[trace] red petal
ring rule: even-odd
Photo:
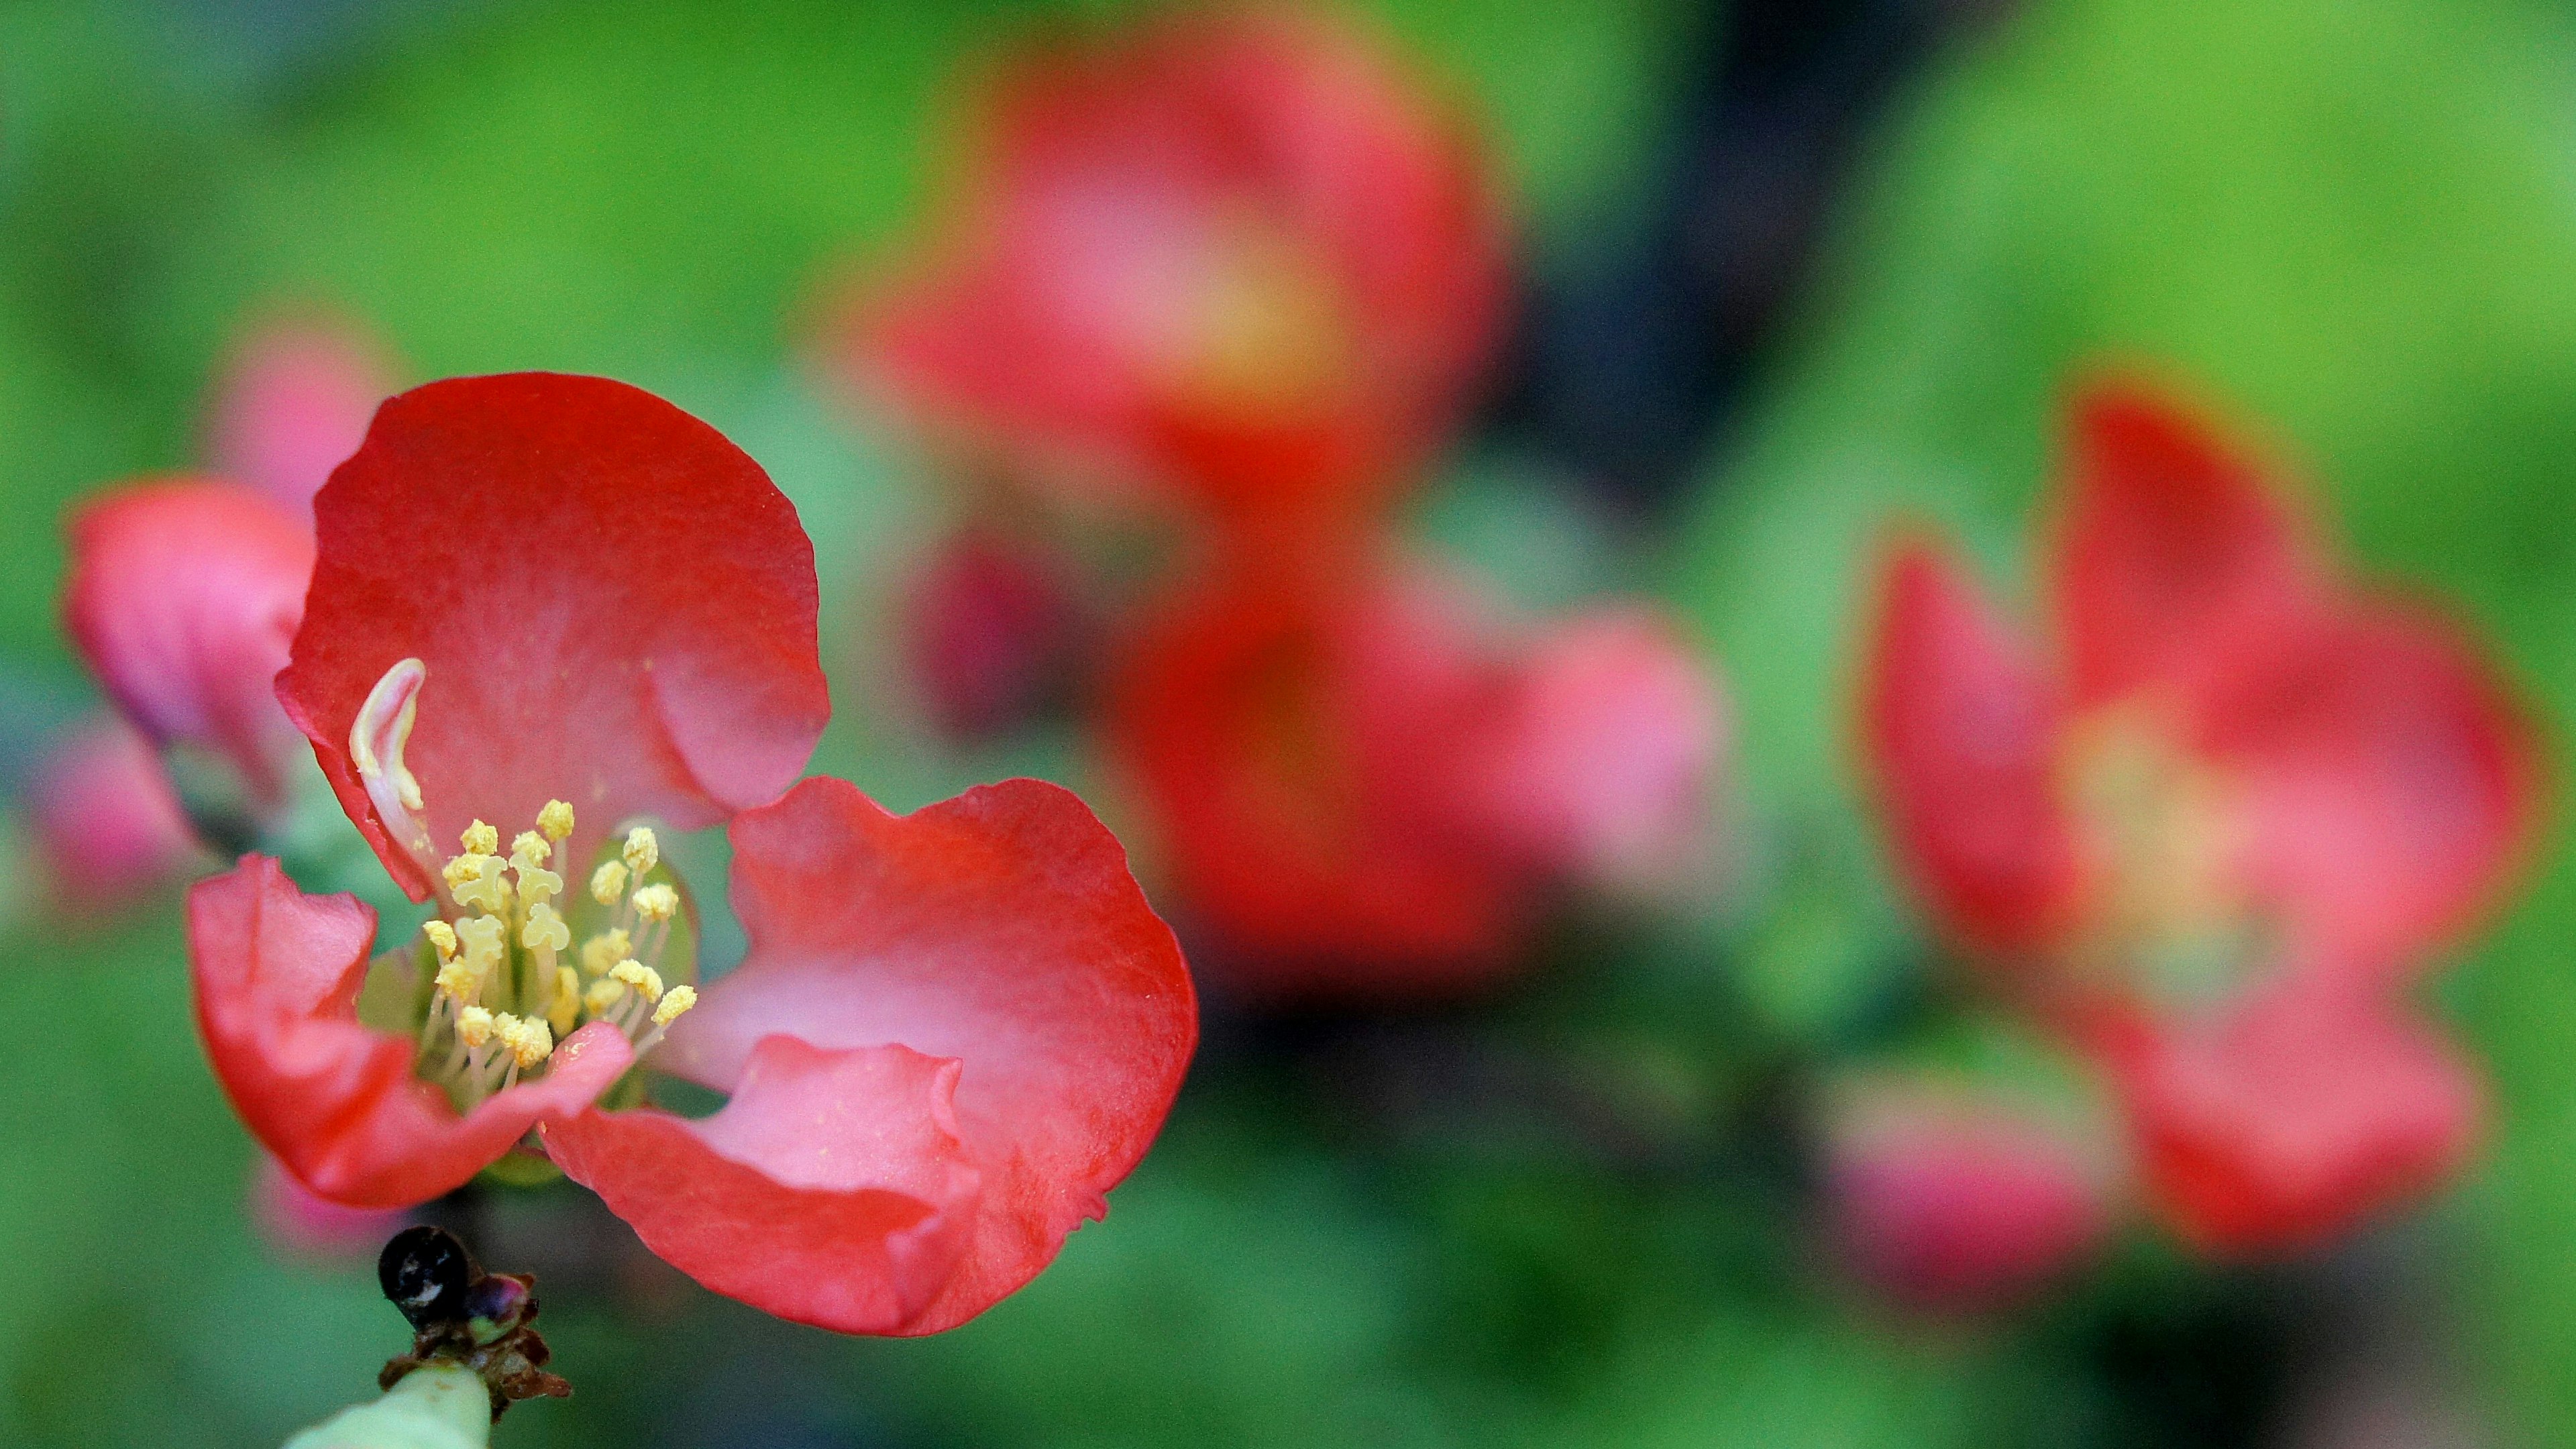
[[[807,779],[777,804],[735,817],[732,899],[752,940],[747,963],[711,986],[656,1058],[656,1065],[732,1090],[762,1041],[780,1033],[829,1050],[894,1044],[963,1065],[956,1089],[957,1129],[985,1190],[966,1255],[935,1301],[902,1324],[900,1332],[931,1332],[969,1319],[1037,1274],[1080,1221],[1104,1212],[1103,1196],[1145,1153],[1170,1106],[1197,1038],[1194,990],[1177,945],[1137,888],[1118,843],[1075,796],[1055,786],[1022,779],[982,788],[903,817],[887,814],[849,783]]]
[[[1166,21],[1113,48],[1041,52],[1016,69],[1001,95],[984,175],[951,265],[859,324],[859,352],[921,405],[1025,436],[1038,451],[1090,453],[1207,501],[1239,507],[1384,486],[1389,471],[1438,439],[1497,334],[1505,291],[1501,225],[1481,165],[1398,74],[1366,46],[1313,20],[1228,15]]]
[[[1110,687],[1107,729],[1116,759],[1137,788],[1180,898],[1231,948],[1219,963],[1242,990],[1267,997],[1446,995],[1488,984],[1508,969],[1535,907],[1528,865],[1492,836],[1459,743],[1484,731],[1507,683],[1459,601],[1437,588],[1399,578],[1273,588],[1244,578],[1175,591],[1132,641]]]
[[[415,656],[428,666],[406,759],[425,796],[430,837],[443,846],[478,816],[510,833],[556,796],[575,804],[581,828],[566,857],[586,861],[589,841],[631,815],[652,815],[684,831],[776,796],[800,771],[829,713],[817,651],[817,587],[811,547],[790,504],[754,462],[711,428],[646,392],[600,378],[518,373],[429,384],[385,403],[362,446],[316,499],[320,546],[308,611],[278,693],[310,739],[346,810],[416,900],[432,883],[378,818],[348,755],[349,731],[370,691],[395,662]]]
[[[295,514],[251,489],[206,479],[176,478],[116,488],[80,506],[69,526],[71,565],[64,596],[65,628],[123,714],[157,744],[185,743],[220,753],[265,798],[280,789],[279,755],[293,740],[271,688],[297,627],[314,558],[312,538]]]
[[[2540,805],[2540,754],[2514,699],[2466,642],[2427,615],[2381,608],[2354,613],[2311,631],[2301,649],[2276,653],[2274,664],[2215,699],[2203,724],[2203,748],[2229,768],[2245,791],[2252,892],[2281,911],[2292,935],[2344,958],[2419,965],[2431,947],[2491,904],[2531,836]]]
[[[949,1324],[924,1318],[954,1277],[976,1231],[979,1175],[959,1134],[953,1104],[961,1064],[893,1045],[828,1051],[778,1034],[760,1039],[740,1063],[729,1104],[695,1122],[653,1110],[590,1113],[546,1127],[547,1151],[568,1176],[591,1187],[659,1255],[709,1288],[786,1319],[848,1333],[923,1333]]]
[[[2146,687],[2191,692],[2202,682],[2258,657],[2318,598],[2322,582],[2302,522],[2257,465],[2229,450],[2199,419],[2150,391],[2103,385],[2078,398],[2074,404],[2070,494],[2057,532],[2054,585],[2075,700],[2085,708]]]
[[[317,318],[272,323],[246,337],[227,365],[210,420],[210,453],[219,474],[261,490],[308,521],[312,498],[339,463],[356,450],[378,405],[394,391],[390,366],[370,338],[349,323]]]
[[[2397,1009],[2365,999],[2330,972],[2306,972],[2273,990],[2212,1031],[2153,1027],[2121,1053],[2117,1071],[2151,1190],[2178,1231],[2210,1251],[2241,1255],[2296,1251],[2340,1234],[2381,1210],[2429,1190],[2453,1175],[2468,1159],[2481,1113],[2481,1093],[2464,1062],[2447,1043]]]
[[[581,1111],[631,1065],[631,1049],[617,1029],[594,1022],[559,1045],[544,1076],[496,1094],[460,1118],[442,1091],[413,1075],[414,1043],[408,1038],[363,1027],[354,1009],[375,928],[374,913],[348,895],[303,895],[271,858],[251,855],[235,870],[199,883],[189,894],[189,938],[199,1023],[215,1073],[251,1132],[314,1192],[347,1206],[385,1208],[408,1206],[461,1186],[539,1123]]]
[[[1866,685],[1866,737],[1900,861],[1945,926],[1973,946],[2005,953],[2043,948],[2065,927],[2079,886],[2078,859],[2053,776],[2064,715],[2054,686],[1967,580],[1934,549],[1917,543],[1900,549],[1887,563]]]

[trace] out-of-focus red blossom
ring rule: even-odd
[[[1089,621],[1074,578],[1048,550],[981,527],[971,527],[941,542],[904,594],[898,632],[907,670],[934,724],[949,735],[968,738],[992,734],[1029,719],[1072,687]]]
[[[2285,491],[2186,412],[2132,385],[2088,391],[2075,404],[2067,495],[2050,545],[2055,654],[2021,638],[1942,551],[1918,540],[1894,552],[1881,593],[1865,706],[1867,739],[1900,862],[1945,928],[2115,1055],[2156,1193],[2184,1229],[2210,1245],[2254,1249],[2321,1235],[2439,1177],[2470,1136],[2476,1102],[2458,1068],[2400,1029],[2395,992],[2496,898],[2531,833],[2541,796],[2539,758],[2518,707],[2479,653],[2427,608],[2348,584]],[[2343,1053],[2426,1088],[2410,1103],[2324,1071]],[[2276,1043],[2285,1077],[2256,1089],[2248,1034]]]
[[[238,343],[221,374],[208,421],[208,459],[216,474],[262,491],[308,520],[312,498],[335,467],[357,449],[376,407],[394,391],[394,369],[381,348],[365,332],[346,322],[317,317],[278,320],[253,330]]]
[[[2081,1141],[2071,1126],[1989,1093],[1900,1081],[1856,1091],[1828,1126],[1827,1194],[1832,1238],[1848,1269],[1872,1290],[1907,1308],[1936,1313],[1983,1312],[2023,1302],[2091,1257],[2105,1241],[2115,1217],[2113,1154],[2106,1143]]]
[[[197,846],[172,786],[149,742],[119,720],[103,717],[84,724],[55,747],[40,766],[30,790],[31,822],[50,893],[58,904],[79,913],[101,912],[125,903],[172,878],[196,856]]]
[[[224,759],[265,804],[280,795],[295,735],[278,710],[272,685],[297,627],[313,559],[312,534],[297,513],[244,485],[202,477],[176,477],[116,487],[80,505],[69,522],[70,569],[62,605],[66,630],[122,713],[156,745],[197,747]]]
[[[1171,592],[1130,640],[1109,687],[1106,726],[1114,755],[1137,789],[1180,899],[1223,940],[1235,984],[1260,997],[1423,997],[1466,991],[1508,971],[1551,882],[1658,865],[1698,850],[1723,732],[1713,684],[1656,624],[1618,610],[1519,635],[1455,582],[1419,569],[1363,565],[1358,577],[1290,578],[1249,567],[1223,570]]]
[[[252,1173],[248,1191],[250,1218],[274,1247],[305,1257],[356,1262],[373,1260],[387,1239],[411,1218],[408,1211],[351,1208],[315,1194],[273,1157],[263,1152]]]
[[[750,460],[697,419],[607,380],[537,374],[456,380],[387,403],[361,448],[316,499],[320,554],[303,629],[278,687],[347,806],[396,878],[453,924],[432,965],[495,918],[466,899],[481,873],[498,873],[469,821],[538,821],[512,850],[520,954],[454,988],[443,967],[428,1019],[391,1028],[359,1019],[374,914],[347,896],[306,897],[265,859],[200,885],[190,901],[199,1018],[219,1079],[262,1141],[304,1184],[338,1203],[389,1208],[448,1191],[511,1150],[541,1147],[635,1226],[645,1243],[707,1286],[786,1317],[852,1333],[918,1333],[979,1313],[1041,1268],[1134,1164],[1167,1111],[1196,1038],[1191,984],[1172,936],[1146,905],[1115,842],[1078,799],[1036,782],[992,785],[908,817],[887,816],[850,785],[795,779],[828,708],[815,650],[816,579],[794,509]],[[629,836],[620,855],[609,828],[645,817],[684,827],[731,821],[735,903],[753,938],[749,959],[723,980],[691,994],[591,969],[592,946],[650,967],[655,917],[640,886],[673,890],[666,863]],[[642,1058],[731,1095],[696,1121],[645,1108],[603,1110],[600,1097]],[[569,934],[547,941],[546,892],[573,883],[563,911],[604,927],[609,907],[636,933],[600,932],[582,947],[583,970],[604,999],[553,992]],[[506,1065],[466,1035],[464,1010],[498,1008],[537,1044]],[[431,837],[466,838],[467,852],[441,867]],[[583,891],[594,861],[633,867]],[[401,969],[428,950],[395,952],[376,971]]]
[[[995,87],[974,175],[926,270],[858,307],[842,332],[849,370],[922,414],[1057,473],[1233,513],[1356,504],[1386,495],[1446,432],[1496,340],[1508,290],[1502,214],[1481,157],[1442,107],[1372,44],[1317,17],[1263,12],[1170,15],[1109,42],[1042,45],[1006,68]]]

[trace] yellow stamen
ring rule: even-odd
[[[636,888],[631,899],[639,915],[645,920],[657,922],[668,920],[675,914],[678,902],[677,890],[666,882]]]
[[[696,993],[693,987],[683,984],[673,988],[665,995],[652,1015],[652,1021],[657,1026],[666,1026],[672,1021],[692,1008],[696,1003]]]
[[[507,1013],[499,1013],[494,1019],[493,1034],[512,1054],[521,1069],[535,1066],[551,1055],[553,1047],[552,1035],[545,1022],[523,1018]]]
[[[605,1016],[627,992],[623,983],[614,979],[602,979],[593,982],[582,996],[582,1003],[593,1016]]]
[[[442,965],[433,983],[437,991],[462,1003],[472,1002],[480,995],[486,977],[466,962],[456,961]]]
[[[521,831],[513,840],[511,853],[514,864],[524,860],[542,866],[551,858],[552,844],[536,830]]]
[[[498,1020],[493,1012],[479,1006],[466,1006],[459,1011],[456,1029],[458,1037],[468,1048],[478,1050],[493,1038]]]
[[[603,862],[593,873],[589,887],[593,899],[603,905],[614,905],[623,895],[628,873],[622,861],[612,860]]]
[[[478,818],[472,821],[462,834],[460,844],[463,851],[469,855],[493,855],[499,852],[499,835],[497,829]]]
[[[538,827],[549,841],[560,842],[568,838],[574,830],[575,820],[573,808],[569,803],[559,799],[550,799],[538,814]]]
[[[570,966],[557,967],[553,999],[548,1007],[547,1020],[555,1036],[559,1038],[570,1035],[581,1017],[582,993],[579,975]]]
[[[632,954],[632,944],[627,932],[622,929],[611,929],[586,940],[581,949],[581,966],[586,973],[594,977],[606,974],[617,962]]]
[[[454,960],[458,947],[457,934],[446,921],[434,918],[423,923],[422,932],[432,945],[441,964]]]
[[[658,838],[650,827],[638,826],[629,831],[622,850],[622,858],[630,873],[639,880],[653,869],[658,860]]]
[[[658,1002],[664,996],[664,987],[658,972],[630,958],[617,964],[610,972],[611,978],[636,988],[648,1002]]]

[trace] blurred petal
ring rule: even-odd
[[[372,1263],[387,1239],[410,1219],[409,1213],[400,1209],[352,1208],[321,1197],[298,1181],[273,1155],[262,1152],[254,1169],[249,1191],[250,1217],[270,1244],[290,1252],[320,1258]]]
[[[935,1301],[906,1317],[900,1332],[931,1332],[968,1319],[1033,1277],[1143,1155],[1167,1114],[1197,1039],[1196,998],[1178,947],[1131,877],[1122,848],[1074,795],[1041,781],[1008,780],[898,818],[841,780],[808,779],[776,804],[735,818],[733,900],[752,941],[746,964],[711,986],[654,1059],[657,1066],[733,1091],[764,1044],[781,1035],[834,1051],[893,1044],[961,1067],[955,1086],[956,1132],[984,1190],[963,1257]]]
[[[2310,632],[2304,646],[2214,701],[2204,722],[2203,747],[2235,772],[2253,837],[2247,851],[2252,890],[2281,910],[2290,933],[2346,958],[2420,967],[2426,951],[2493,901],[2535,829],[2541,795],[2539,750],[2517,705],[2472,647],[2428,616],[2383,608],[2354,612]]]
[[[2314,601],[2323,582],[2302,522],[2256,464],[2234,453],[2197,417],[2143,387],[2113,384],[2087,390],[2073,404],[2069,495],[2057,534],[2053,585],[2075,702],[2084,708],[2148,688],[2189,694],[2213,677],[2257,661]]]
[[[308,896],[296,888],[272,859],[251,854],[235,870],[199,883],[189,896],[189,946],[199,1025],[217,1078],[252,1133],[307,1186],[325,1198],[354,1207],[403,1208],[460,1186],[518,1142],[537,1123],[579,1112],[618,1079],[633,1059],[626,1039],[613,1027],[592,1023],[557,1047],[544,1077],[496,1093],[461,1118],[441,1090],[413,1075],[414,1043],[409,1037],[371,1030],[356,1020],[355,1005],[375,928],[374,913],[348,895]]]
[[[62,902],[79,911],[100,911],[121,904],[176,876],[196,856],[198,845],[161,761],[148,742],[120,720],[101,717],[83,726],[45,758],[31,787],[32,825],[51,889]]]
[[[736,1066],[732,1099],[721,1111],[696,1122],[654,1110],[591,1112],[546,1126],[548,1153],[568,1176],[594,1189],[655,1253],[707,1287],[784,1318],[847,1333],[926,1332],[949,1325],[922,1316],[954,1278],[976,1228],[979,1176],[954,1119],[960,1064],[893,1045],[827,1051],[786,1036],[767,1036],[753,1045]]]
[[[2371,1000],[2329,970],[2293,975],[2211,1028],[2149,1025],[2115,1052],[2115,1069],[2140,1148],[2149,1189],[2177,1232],[2207,1250],[2239,1256],[2296,1252],[2347,1231],[2385,1209],[2434,1189],[2465,1166],[2477,1136],[2482,1091],[2455,1049],[2398,1007]]]
[[[69,522],[70,570],[64,593],[64,626],[98,678],[127,718],[157,743],[198,745],[227,759],[257,793],[272,798],[280,788],[278,751],[294,739],[278,709],[273,683],[296,630],[314,557],[312,538],[295,514],[254,490],[206,479],[176,478],[115,488],[83,504]]]
[[[2063,717],[2054,686],[1954,565],[1928,545],[1911,544],[1894,553],[1886,568],[1866,684],[1866,737],[1900,861],[1943,924],[1973,946],[2008,952],[2044,947],[2064,928],[2079,885],[2076,849],[2056,795],[2054,758]]]
[[[431,838],[451,842],[471,818],[527,822],[552,797],[573,803],[581,826],[567,858],[583,861],[600,833],[639,813],[691,830],[776,796],[801,770],[830,710],[816,643],[818,597],[812,550],[792,506],[751,459],[703,423],[641,390],[595,377],[521,374],[434,382],[384,404],[363,445],[316,498],[320,550],[308,611],[278,693],[307,735],[349,814],[416,900],[432,883],[379,818],[349,755],[349,731],[370,691],[397,661],[418,657],[428,668],[406,761],[422,787]]]
[[[255,487],[309,521],[311,500],[335,467],[359,447],[377,406],[394,391],[390,367],[374,342],[350,325],[321,319],[274,322],[250,334],[231,356],[220,381],[211,417],[209,447],[214,470],[228,479]]]

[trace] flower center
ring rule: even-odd
[[[2173,731],[2133,710],[2115,708],[2076,729],[2061,760],[2062,782],[2081,827],[2089,892],[2086,937],[2076,950],[2080,965],[2119,976],[2158,999],[2181,1005],[2203,1004],[2224,996],[2248,974],[2264,952],[2266,931],[2244,887],[2245,819],[2227,777],[2182,749]]]
[[[583,901],[565,901],[565,881],[553,857],[576,830],[573,806],[552,798],[502,855],[499,829],[477,818],[461,833],[459,852],[437,865],[439,913],[421,927],[428,958],[436,969],[424,1002],[415,988],[409,995],[418,1036],[417,1073],[446,1089],[461,1111],[545,1069],[557,1042],[590,1021],[607,1021],[630,1039],[639,1060],[697,1000],[693,985],[664,983],[666,963],[693,971],[694,941],[680,892],[650,826],[634,825],[589,874]],[[372,691],[352,728],[349,754],[386,826],[424,866],[434,863],[418,784],[402,761],[426,667],[411,658],[394,665]],[[568,906],[588,929],[576,952]]]

